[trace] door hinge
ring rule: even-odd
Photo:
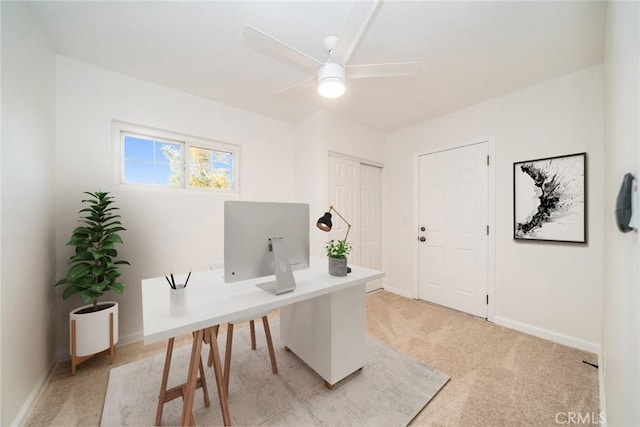
[[[486,228],[486,234],[488,237],[489,233],[489,225],[487,225]]]
[[[486,298],[486,303],[488,306],[489,302],[489,296],[487,293]]]
[[[487,166],[491,165],[490,164],[490,157],[488,154],[486,157]]]

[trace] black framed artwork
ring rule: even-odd
[[[514,239],[579,243],[586,243],[586,153],[573,154],[519,162],[515,162],[513,166],[514,228]]]

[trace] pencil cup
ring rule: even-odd
[[[176,289],[170,289],[170,313],[174,315],[178,315],[182,314],[186,312],[186,289],[184,285],[176,285]]]

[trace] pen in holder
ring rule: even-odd
[[[170,313],[174,315],[178,315],[186,313],[186,289],[185,285],[180,284],[176,284],[176,289],[170,289]]]
[[[165,278],[169,284],[170,288],[170,314],[176,315],[183,314],[186,310],[186,287],[190,277],[192,271],[190,271],[186,279],[184,284],[176,284],[174,276],[171,272],[170,275],[170,279],[166,275]]]

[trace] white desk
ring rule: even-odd
[[[170,314],[170,289],[164,277],[142,280],[143,331],[145,344],[168,339],[187,333],[195,333],[191,360],[185,390],[182,425],[193,422],[191,412],[196,385],[200,352],[205,330],[254,313],[280,308],[280,340],[321,376],[329,387],[364,366],[366,337],[365,283],[385,276],[383,272],[351,265],[353,271],[345,277],[329,276],[326,258],[311,258],[311,268],[294,272],[296,291],[276,296],[259,289],[254,285],[274,279],[270,277],[225,284],[222,269],[192,273],[186,291],[186,312],[180,315]],[[221,377],[217,345],[212,338],[212,349],[214,353],[214,366],[220,401],[224,415],[226,398],[220,387]],[[183,282],[186,275],[175,275],[176,282]],[[227,410],[226,424],[230,423]]]

